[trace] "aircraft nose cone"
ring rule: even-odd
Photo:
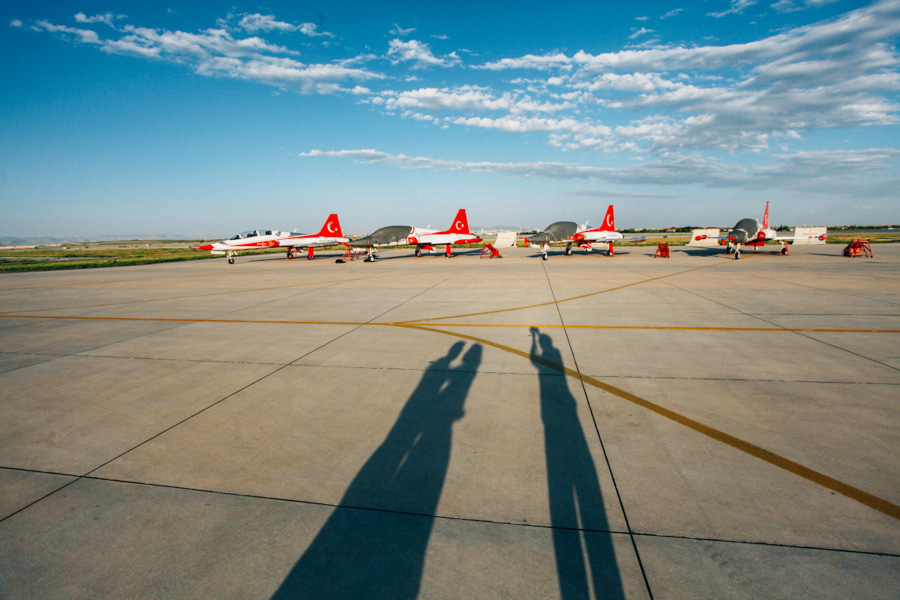
[[[728,239],[733,242],[738,243],[744,243],[746,240],[746,232],[742,230],[733,230],[729,236]]]
[[[543,244],[549,242],[549,236],[545,233],[537,233],[528,237],[531,244]]]
[[[349,245],[352,247],[364,248],[370,246],[372,241],[370,237],[367,237],[349,241]]]
[[[208,244],[206,245],[202,245],[197,248],[200,250],[211,250],[213,249],[213,245],[212,244]]]

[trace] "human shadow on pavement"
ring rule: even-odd
[[[474,344],[466,351],[457,367],[450,365],[462,353],[465,342],[454,343],[447,354],[430,365],[384,441],[368,460],[351,483],[340,503],[272,598],[376,598],[409,599],[418,597],[428,544],[450,460],[453,423],[464,416],[464,404],[481,361],[482,345]]]
[[[547,471],[548,494],[553,540],[561,597],[566,600],[588,598],[620,599],[624,596],[597,472],[577,411],[577,402],[569,390],[567,378],[545,364],[563,365],[561,353],[554,345],[551,337],[532,327],[531,358],[539,373],[541,404]]]

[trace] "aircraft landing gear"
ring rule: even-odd
[[[234,258],[230,257],[228,257],[227,262],[228,260],[228,264],[234,264]]]
[[[565,251],[565,255],[567,256],[571,256],[572,254],[572,247],[571,243],[570,243],[566,245]]]
[[[295,258],[293,253],[291,249],[289,249],[286,255],[287,259],[291,259]]]
[[[309,247],[311,248],[308,248],[308,260],[314,260],[315,256],[314,255],[314,251],[313,247]]]
[[[417,247],[415,250],[415,255],[417,258],[422,256],[421,248]]]
[[[734,250],[734,259],[737,260],[740,258],[740,250],[736,250],[738,249]]]

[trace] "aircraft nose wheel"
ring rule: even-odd
[[[228,260],[228,264],[234,264],[234,262],[235,262],[233,258],[230,257],[226,260]]]
[[[543,255],[542,253],[542,260],[548,260],[548,256],[545,252]]]
[[[740,251],[735,251],[734,254],[734,259],[737,260],[740,258]]]

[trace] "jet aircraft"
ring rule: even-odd
[[[228,239],[213,243],[199,246],[198,249],[211,251],[211,254],[227,254],[229,264],[234,264],[234,258],[240,250],[247,250],[277,247],[279,239],[292,235],[290,232],[258,229],[241,232]]]
[[[441,231],[404,225],[394,225],[381,228],[367,236],[350,241],[347,246],[364,250],[366,254],[364,262],[373,262],[377,257],[376,248],[382,247],[415,245],[415,256],[420,257],[423,251],[430,252],[434,251],[434,246],[445,245],[447,258],[452,256],[451,246],[456,245],[476,243],[484,241],[470,232],[465,209],[460,208],[449,230]]]
[[[306,234],[292,233],[286,237],[278,238],[277,246],[287,249],[287,259],[294,259],[294,252],[300,249],[308,249],[308,260],[314,260],[314,248],[348,244],[349,239],[343,236],[337,214],[331,214],[321,229],[317,234]]]
[[[623,234],[615,230],[613,205],[609,205],[602,225],[596,228],[588,229],[586,224],[581,226],[571,221],[561,221],[553,223],[545,229],[529,237],[526,241],[532,245],[540,246],[543,260],[548,260],[548,251],[551,245],[566,244],[565,255],[572,255],[572,246],[576,244],[588,251],[592,250],[592,243],[606,243],[608,256],[614,256],[613,242],[627,239]],[[635,238],[628,238],[627,241],[634,242],[644,241],[647,237],[639,237]]]
[[[340,225],[336,214],[331,214],[320,232],[315,235],[305,235],[300,233],[271,230],[251,230],[239,233],[228,239],[198,247],[202,250],[209,250],[213,254],[227,254],[229,264],[234,264],[234,258],[240,250],[282,247],[287,248],[287,258],[294,259],[294,251],[300,248],[308,248],[310,260],[314,258],[313,247],[340,245],[345,243],[349,240],[342,236]]]
[[[816,236],[778,236],[776,230],[769,228],[769,204],[767,200],[762,225],[754,218],[747,218],[739,220],[727,235],[721,236],[710,236],[702,235],[694,238],[698,241],[709,239],[727,240],[727,253],[733,253],[735,260],[740,258],[742,246],[750,246],[758,250],[759,246],[763,246],[769,241],[776,241],[781,243],[781,255],[788,254],[787,242],[803,239],[810,239],[814,237],[823,240],[827,237],[827,233]]]

